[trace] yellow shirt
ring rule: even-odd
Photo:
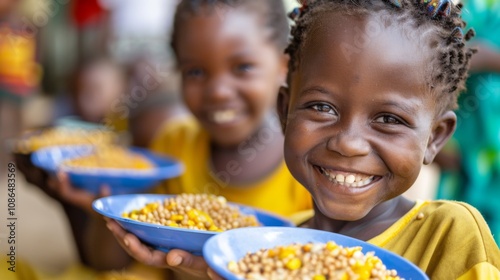
[[[289,217],[312,208],[312,199],[307,190],[294,179],[283,161],[280,166],[263,179],[250,185],[238,186],[231,185],[230,176],[234,171],[234,167],[229,166],[222,172],[216,175],[212,173],[209,166],[210,152],[210,141],[209,136],[197,123],[194,119],[187,118],[168,123],[154,139],[151,149],[155,152],[173,157],[182,162],[186,170],[180,177],[169,180],[157,188],[156,192],[173,194],[186,193],[210,193],[226,197],[229,201],[243,204],[258,208]]]
[[[420,267],[433,280],[448,279],[476,279],[481,280],[500,279],[500,251],[496,244],[486,223],[480,213],[473,207],[465,203],[449,201],[439,201],[425,202],[419,201],[407,214],[385,231],[368,242],[391,251],[402,256]]]

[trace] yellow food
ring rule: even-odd
[[[229,205],[224,197],[205,194],[182,194],[177,196],[167,199],[162,203],[158,202],[149,203],[143,208],[122,214],[123,217],[143,222],[167,226],[219,232],[240,227],[258,226],[259,224],[255,216],[242,214],[237,207]]]
[[[155,166],[148,159],[141,155],[130,152],[126,149],[118,146],[109,146],[105,145],[103,146],[96,146],[94,153],[90,154],[90,155],[68,160],[63,162],[64,166],[80,168],[107,168],[122,169],[145,170],[153,168]]]
[[[16,152],[22,153],[26,154],[37,150],[46,147],[60,145],[93,145],[110,144],[116,140],[116,134],[107,130],[102,130],[94,129],[96,130],[79,129],[57,128],[44,129],[40,134],[28,137],[17,142],[16,148]]]
[[[262,249],[254,253],[247,253],[240,261],[230,261],[227,266],[229,270],[240,277],[247,279],[294,279],[301,280],[305,279],[314,280],[355,280],[367,280],[371,279],[396,280],[401,279],[395,270],[389,270],[383,265],[382,261],[371,252],[364,254],[361,251],[361,247],[345,247],[338,245],[334,241],[330,241],[325,244],[320,243],[294,244],[267,249]]]

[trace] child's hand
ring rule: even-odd
[[[92,208],[92,202],[99,197],[110,196],[110,189],[106,186],[101,187],[99,195],[95,195],[84,190],[79,189],[72,186],[67,175],[63,172],[59,172],[56,177],[49,178],[48,183],[49,188],[51,188],[52,192],[56,193],[59,198],[64,201],[71,204],[84,210],[88,213],[94,214],[95,213]]]
[[[220,276],[214,271],[210,268],[208,268],[208,274],[210,278],[210,279],[215,280],[223,280],[225,279]]]
[[[31,184],[36,186],[49,196],[52,198],[56,198],[56,195],[52,189],[48,185],[48,181],[49,175],[43,170],[37,167],[32,163],[30,159],[30,155],[25,155],[16,153],[12,153],[12,157],[18,169],[24,176],[27,182]]]
[[[157,250],[152,249],[143,243],[134,235],[127,232],[116,222],[106,218],[108,228],[113,234],[120,244],[128,253],[131,256],[138,261],[151,266],[171,269],[179,273],[187,274],[202,279],[223,279],[216,275],[213,271],[208,272],[208,266],[202,256],[195,256],[185,251],[174,249],[167,253]]]

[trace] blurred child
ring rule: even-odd
[[[472,34],[462,35],[463,22],[458,14],[459,10],[448,1],[352,1],[330,0],[326,1],[308,1],[296,17],[296,25],[292,31],[293,39],[286,52],[291,56],[289,88],[282,91],[279,97],[278,106],[285,134],[285,159],[293,176],[308,189],[314,198],[315,216],[304,226],[338,233],[364,240],[399,254],[417,265],[432,279],[500,279],[500,253],[484,220],[476,209],[465,203],[446,201],[411,201],[401,196],[415,181],[423,164],[429,164],[453,133],[456,123],[455,109],[458,94],[463,88],[472,51],[463,44]]]
[[[264,209],[279,214],[288,216],[311,209],[311,198],[305,189],[292,178],[283,160],[283,137],[274,110],[279,87],[285,83],[288,58],[283,52],[288,36],[288,24],[282,0],[222,1],[183,1],[178,5],[174,26],[173,47],[182,76],[182,94],[186,105],[195,118],[168,123],[159,133],[152,146],[153,151],[175,157],[185,165],[185,174],[169,181],[158,188],[156,192],[169,193],[210,193],[225,196],[228,200]],[[96,233],[87,235],[91,242],[88,247],[95,264],[101,267],[121,267],[127,264],[124,258],[117,258],[118,250],[105,233],[98,231],[96,220]],[[168,255],[158,251],[151,251],[142,244],[136,244],[146,251],[145,258],[137,258],[146,264],[173,268],[180,267],[178,279],[186,279],[185,267],[193,256],[184,251],[172,250]],[[53,185],[62,195],[62,199],[89,209],[92,198],[69,186],[65,177],[61,174],[59,184]],[[133,235],[129,238],[138,241]]]
[[[70,119],[88,123],[107,125],[112,129],[118,131],[124,131],[126,128],[127,120],[125,115],[119,110],[120,105],[125,106],[126,94],[126,85],[125,74],[121,67],[117,63],[107,58],[103,57],[89,60],[83,64],[77,69],[72,81],[70,100],[70,110],[69,114],[74,115]],[[56,120],[56,123],[65,123],[68,119],[62,119]]]

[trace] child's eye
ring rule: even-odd
[[[375,122],[387,124],[401,124],[404,123],[397,118],[391,115],[384,115],[375,119]]]
[[[235,70],[239,73],[246,73],[252,70],[253,66],[252,64],[248,63],[242,63],[238,65],[237,65]]]
[[[192,68],[194,69],[190,69],[186,71],[185,72],[185,76],[188,77],[194,77],[192,78],[200,77],[204,75],[204,71],[202,69],[196,68]]]
[[[314,104],[316,105],[312,105],[311,108],[319,112],[323,113],[336,114],[336,112],[333,108],[332,106],[325,104]]]

